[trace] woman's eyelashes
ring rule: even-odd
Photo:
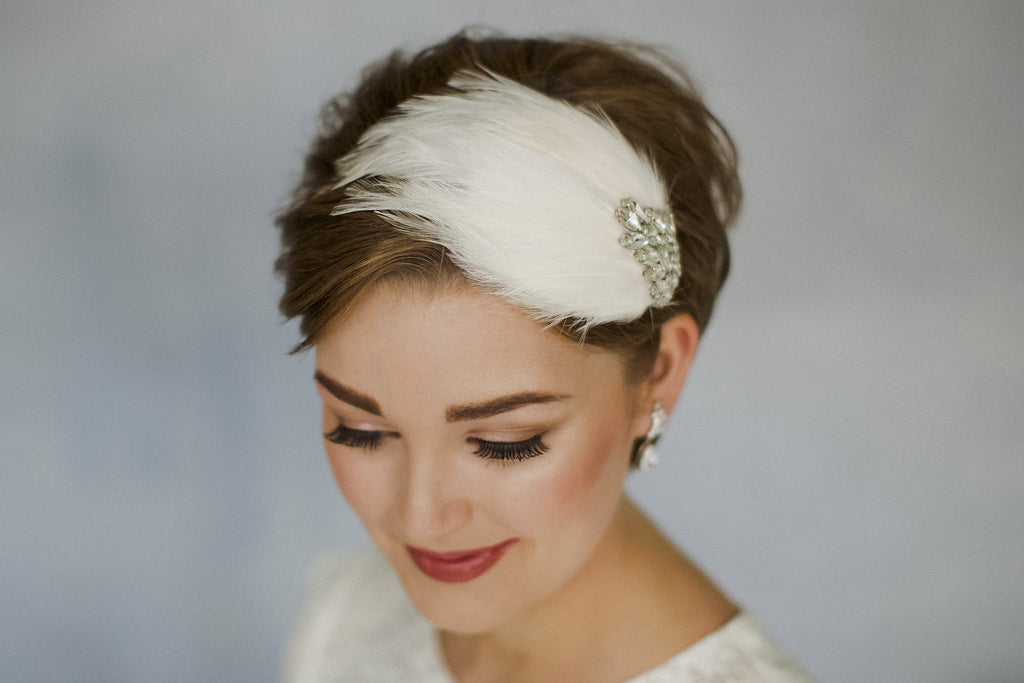
[[[543,434],[538,434],[528,439],[513,442],[497,441],[490,441],[474,438],[469,440],[477,444],[477,448],[473,453],[487,459],[508,462],[516,462],[539,456],[550,449],[542,440]]]
[[[342,424],[339,424],[334,430],[325,434],[324,437],[329,441],[344,446],[369,450],[374,450],[379,446],[382,438],[382,432],[351,429]]]
[[[476,438],[468,439],[477,446],[473,453],[486,459],[507,462],[516,462],[526,460],[541,455],[550,449],[542,440],[543,434],[537,434],[530,438],[518,441],[492,441]],[[327,440],[346,447],[368,450],[374,450],[380,445],[384,434],[380,431],[373,431],[352,429],[341,423],[333,431],[323,434]]]

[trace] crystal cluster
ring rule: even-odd
[[[663,306],[669,303],[681,276],[680,257],[673,216],[669,211],[640,206],[634,199],[623,199],[615,213],[617,220],[627,230],[619,237],[619,244],[631,251],[638,262],[644,266],[643,275],[650,284],[649,291],[654,306]]]

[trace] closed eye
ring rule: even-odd
[[[324,437],[329,441],[343,446],[368,450],[374,450],[379,446],[382,438],[382,432],[378,431],[357,430],[346,427],[344,424],[340,424],[332,431],[324,434]]]
[[[477,444],[477,448],[473,453],[487,459],[506,462],[517,462],[539,456],[548,451],[549,447],[542,441],[543,434],[538,434],[528,439],[513,442],[491,441],[475,438],[469,439]]]
[[[492,441],[476,438],[469,439],[477,445],[474,454],[489,460],[505,462],[518,462],[539,456],[548,451],[549,447],[542,440],[543,434],[538,434],[528,439],[510,442],[502,441]],[[379,447],[384,435],[382,431],[361,430],[353,429],[339,423],[337,428],[323,435],[327,440],[346,447],[368,450],[373,450]]]

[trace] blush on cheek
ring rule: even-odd
[[[561,491],[564,503],[568,503],[573,500],[586,498],[600,490],[602,482],[614,469],[607,442],[597,441],[596,443],[580,444],[581,453],[574,460],[576,466],[564,468],[560,476],[552,481],[552,485],[557,491]]]
[[[623,480],[628,467],[628,446],[623,443],[621,423],[612,421],[610,425],[595,428],[587,433],[585,438],[576,438],[569,449],[544,455],[553,459],[552,467],[541,470],[522,487],[514,498],[514,505],[505,505],[507,517],[524,530],[549,526],[554,519],[569,526],[590,527],[598,520],[610,517],[619,500]]]

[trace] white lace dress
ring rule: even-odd
[[[314,570],[310,593],[288,653],[285,672],[285,683],[405,683],[454,683],[445,667],[432,626],[415,610],[387,562],[377,553],[325,559]],[[802,683],[814,680],[776,644],[750,615],[742,612],[725,625],[658,666],[624,683],[743,682],[774,683]]]

